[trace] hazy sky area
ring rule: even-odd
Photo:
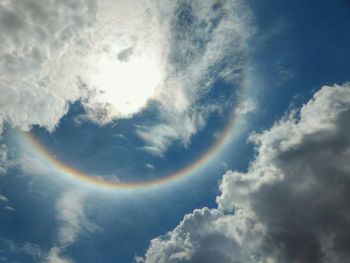
[[[37,0],[0,0],[0,263],[350,263],[350,2],[346,0],[296,0],[292,1],[272,0]]]

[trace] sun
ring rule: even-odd
[[[146,53],[142,54],[137,54],[130,56],[126,59],[120,59],[105,55],[100,56],[96,61],[94,70],[91,77],[93,85],[96,87],[99,92],[97,100],[103,103],[107,103],[113,107],[113,109],[119,117],[130,117],[144,108],[148,100],[154,96],[158,87],[162,83],[163,77],[162,68],[158,60]]]

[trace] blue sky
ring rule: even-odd
[[[31,0],[0,1],[0,41],[4,43],[0,50],[0,125],[0,262],[94,263],[125,262],[148,263],[179,262],[347,262],[350,230],[348,200],[350,167],[347,163],[349,157],[350,79],[350,5],[346,0],[326,1],[147,1],[82,0],[74,4],[70,1],[50,1],[47,5]],[[106,182],[145,182],[163,178],[195,163],[212,149],[210,157],[176,179],[138,189],[112,189],[84,182],[62,168],[69,167]],[[24,133],[28,133],[52,155],[48,159],[26,139]],[[62,166],[55,165],[50,158],[61,161]]]

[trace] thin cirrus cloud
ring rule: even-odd
[[[250,165],[246,173],[228,171],[220,184],[221,194],[217,197],[218,209],[203,208],[185,216],[182,222],[172,231],[166,235],[152,240],[144,257],[136,257],[136,262],[213,262],[211,255],[223,262],[336,262],[346,262],[349,257],[349,237],[350,231],[348,191],[350,186],[349,146],[350,140],[350,84],[327,86],[320,89],[309,102],[298,111],[294,111],[286,117],[277,122],[269,130],[250,136],[256,145],[256,158]]]
[[[169,20],[170,24],[167,29],[169,33],[168,56],[168,70],[164,84],[164,88],[159,91],[158,97],[161,122],[150,126],[141,126],[137,131],[138,135],[147,143],[145,149],[153,153],[162,155],[173,140],[179,140],[185,145],[189,143],[192,135],[204,126],[207,117],[211,110],[217,110],[220,105],[200,105],[200,99],[204,97],[218,78],[224,79],[234,85],[239,83],[235,77],[245,66],[242,60],[242,54],[247,46],[247,41],[254,31],[251,21],[252,17],[248,8],[240,1],[224,1],[214,8],[211,3],[202,1],[180,2],[175,5]],[[219,67],[225,62],[226,67]]]
[[[81,233],[93,233],[99,230],[99,226],[98,226],[90,220],[87,217],[85,213],[84,202],[83,203],[84,194],[80,192],[76,191],[69,191],[62,194],[58,200],[56,206],[56,210],[57,214],[56,217],[58,225],[57,232],[57,238],[54,246],[45,255],[45,259],[48,263],[65,262],[74,262],[63,254],[65,249],[75,242],[78,238]]]
[[[45,249],[33,243],[28,242],[24,243],[17,243],[11,240],[0,238],[0,244],[1,244],[4,257],[0,257],[0,261],[9,262],[11,261],[7,257],[14,256],[20,258],[21,262],[23,260],[22,255],[35,262],[56,263],[74,263],[75,261],[65,254],[66,249],[71,245],[78,240],[81,234],[87,234],[96,233],[100,228],[88,218],[85,213],[85,209],[83,200],[84,198],[84,193],[77,191],[67,191],[62,194],[57,201],[56,206],[56,218],[57,222],[56,237],[51,248]],[[7,202],[6,197],[0,196],[1,201]]]
[[[52,1],[41,2],[28,0],[4,1],[0,4],[1,29],[0,66],[0,91],[2,95],[0,99],[0,129],[5,123],[27,131],[34,124],[44,127],[52,131],[67,112],[71,103],[80,100],[86,111],[85,115],[80,117],[103,125],[120,118],[129,118],[147,106],[148,99],[156,100],[159,111],[159,122],[143,126],[135,131],[146,143],[145,149],[152,153],[162,155],[172,141],[179,140],[184,144],[188,143],[192,135],[204,126],[208,111],[204,105],[197,105],[201,97],[205,96],[219,76],[233,84],[238,81],[235,77],[244,66],[242,56],[248,39],[254,31],[251,22],[251,14],[241,1],[224,1],[214,7],[211,3],[200,1],[192,1],[188,3],[180,1],[130,1],[120,0],[117,4],[113,1],[103,0],[97,2],[89,0],[71,1]],[[182,129],[178,129],[180,123],[185,123]],[[220,67],[221,62],[227,66]]]

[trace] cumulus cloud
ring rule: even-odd
[[[320,89],[309,102],[298,111],[294,111],[261,134],[252,134],[251,139],[256,145],[256,158],[250,165],[246,173],[230,171],[225,174],[220,185],[221,195],[217,197],[218,209],[207,209],[197,210],[186,216],[177,228],[166,235],[152,240],[145,257],[136,259],[140,262],[166,262],[166,257],[176,262],[286,262],[347,262],[349,257],[350,228],[349,211],[350,168],[348,160],[350,156],[350,83],[342,85],[327,86]]]
[[[0,51],[0,90],[1,94],[0,101],[0,130],[5,122],[22,129],[28,129],[31,125],[36,124],[43,126],[51,130],[56,126],[60,118],[66,113],[69,103],[78,99],[82,95],[77,82],[75,69],[72,65],[76,57],[69,54],[73,45],[77,45],[81,34],[94,20],[96,9],[94,1],[88,0],[73,1],[67,0],[60,1],[50,0],[45,2],[28,0],[17,0],[11,1],[1,0],[0,5],[0,29],[2,33],[0,37],[1,46]]]
[[[228,263],[231,262],[251,262],[251,258],[255,256],[249,253],[249,248],[246,244],[252,245],[255,241],[246,233],[249,232],[251,236],[262,231],[260,226],[254,223],[254,219],[250,220],[245,216],[225,214],[217,209],[212,209],[204,208],[196,210],[192,213],[185,216],[182,222],[172,231],[166,235],[152,240],[149,248],[144,258],[136,257],[135,261],[139,263],[146,262],[158,263],[199,262],[205,263],[216,262]]]

